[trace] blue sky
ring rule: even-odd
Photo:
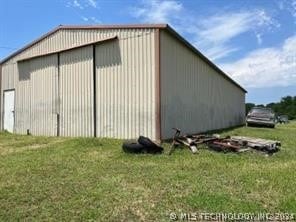
[[[296,0],[223,0],[114,0],[52,0],[48,1],[42,0],[0,0],[0,59],[4,58],[12,52],[37,38],[60,24],[111,24],[134,23],[168,23],[202,52],[240,84],[248,90],[247,102],[264,104],[275,101],[288,94],[296,96]]]

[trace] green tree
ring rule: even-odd
[[[249,111],[254,107],[255,107],[255,104],[253,103],[246,103],[245,108],[246,106],[245,111],[246,109],[246,113],[247,115]]]
[[[280,102],[274,102],[270,103],[265,106],[261,104],[260,105],[256,105],[252,103],[246,103],[246,112],[249,112],[252,107],[256,106],[263,107],[267,107],[272,109],[276,114],[281,115],[286,115],[290,118],[288,119],[296,119],[296,96],[286,96],[281,98]]]

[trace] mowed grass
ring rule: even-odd
[[[228,213],[233,212],[241,213],[246,212],[267,212],[274,213],[279,212],[296,213],[296,121],[286,125],[278,125],[276,129],[239,127],[231,130],[222,131],[222,135],[238,135],[251,136],[282,141],[282,150],[274,155],[269,157],[253,152],[237,154],[233,153],[217,153],[203,148],[195,156],[187,149],[177,149],[170,157],[166,154],[158,155],[135,155],[123,153],[121,148],[122,140],[90,138],[64,138],[23,136],[4,133],[0,133],[0,221],[16,221],[20,220],[35,221],[134,221],[169,221],[169,212],[224,212]],[[164,144],[166,153],[169,148],[169,144]]]

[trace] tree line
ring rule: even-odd
[[[257,105],[253,103],[246,103],[246,113],[248,113],[251,109],[252,108],[256,106],[259,107],[266,107],[270,108],[278,115],[287,115],[289,119],[296,119],[296,96],[286,96],[281,98],[280,102],[266,104],[266,105],[261,104]]]

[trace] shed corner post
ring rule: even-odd
[[[97,100],[96,83],[97,80],[96,75],[96,44],[94,44],[92,45],[93,55],[93,120],[94,118],[93,122],[94,128],[93,127],[94,133],[94,137],[97,137],[97,106],[96,108],[97,104],[96,98]]]
[[[58,138],[60,135],[60,123],[61,107],[61,93],[60,76],[60,53],[57,53],[57,84],[56,82],[57,86],[57,129],[56,134]]]
[[[155,112],[156,116],[156,130],[155,132],[157,141],[161,141],[162,138],[161,133],[161,69],[160,64],[161,66],[160,60],[161,56],[160,55],[161,46],[160,45],[160,28],[157,28],[155,31],[155,98],[156,104],[155,108],[156,108]]]

